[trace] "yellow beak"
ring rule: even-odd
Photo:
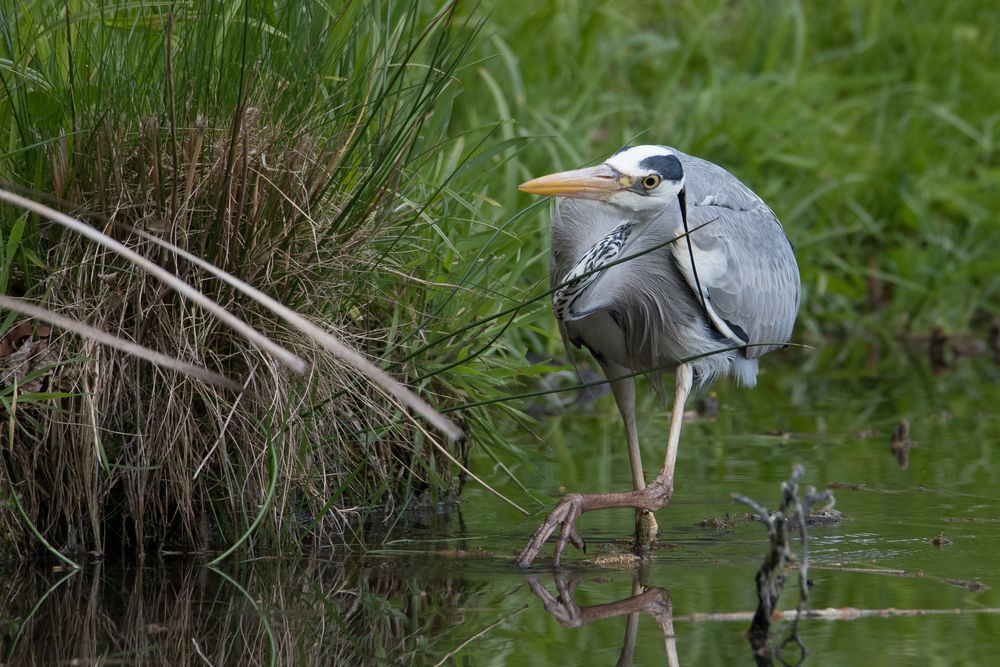
[[[614,169],[606,165],[551,174],[528,181],[519,186],[519,190],[527,193],[540,195],[605,200],[613,193],[625,189],[628,185],[622,182],[622,175]]]

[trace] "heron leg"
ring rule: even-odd
[[[611,389],[623,421],[627,444],[634,490],[643,490],[646,486],[641,457],[636,420],[635,399],[635,379],[630,377],[611,382]],[[636,510],[636,534],[637,546],[655,540],[658,529],[654,514],[643,510]],[[628,370],[615,364],[602,364],[605,375],[610,379],[628,374]]]
[[[672,487],[677,454],[679,447],[679,442],[685,404],[691,390],[693,381],[693,369],[689,363],[677,366],[674,400],[671,414],[667,449],[663,468],[654,482],[662,482],[669,483]]]
[[[673,479],[683,417],[684,405],[692,387],[693,369],[687,363],[677,367],[675,392],[664,467],[654,480],[644,488],[629,492],[586,494],[569,494],[564,496],[535,532],[516,560],[519,566],[526,567],[530,565],[546,541],[558,527],[562,526],[554,551],[554,564],[558,567],[567,541],[575,541],[580,537],[575,528],[575,521],[583,513],[600,509],[629,507],[650,512],[654,512],[669,504],[673,493]]]

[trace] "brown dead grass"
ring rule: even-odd
[[[105,122],[93,134],[84,155],[67,156],[65,142],[56,143],[51,155],[55,200],[64,210],[97,222],[128,246],[153,259],[311,363],[309,376],[296,378],[223,325],[125,261],[82,239],[52,234],[47,305],[54,310],[140,344],[246,379],[248,391],[235,400],[231,393],[64,333],[53,337],[50,352],[59,363],[47,378],[48,389],[72,392],[72,398],[21,405],[21,427],[3,435],[11,479],[30,518],[56,547],[67,552],[157,549],[169,544],[204,550],[236,539],[264,503],[269,482],[268,445],[278,452],[278,496],[271,506],[270,529],[256,539],[274,546],[303,538],[322,542],[336,539],[362,503],[392,503],[404,493],[427,485],[427,472],[413,462],[434,435],[402,416],[403,410],[374,386],[210,276],[128,232],[133,227],[165,239],[233,273],[375,356],[381,352],[386,334],[382,325],[392,304],[342,300],[358,292],[355,281],[372,279],[358,271],[372,260],[371,241],[393,227],[391,182],[364,202],[364,213],[349,227],[332,227],[352,187],[332,178],[346,152],[346,144],[287,135],[262,123],[259,111],[249,107],[231,128],[199,118],[189,127],[166,132],[156,120]],[[9,507],[0,516],[22,556],[35,546]],[[349,172],[357,179],[365,167],[354,164]],[[447,466],[435,473],[452,480]]]

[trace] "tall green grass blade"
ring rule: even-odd
[[[219,576],[231,584],[250,605],[257,615],[261,623],[265,630],[268,640],[268,655],[267,664],[273,667],[278,664],[277,659],[277,643],[271,623],[266,612],[261,607],[255,598],[238,582],[232,577],[215,565],[215,561],[211,562],[208,567]]]
[[[39,597],[29,612],[21,619],[17,622],[17,630],[10,642],[4,658],[4,664],[12,664],[12,657],[16,655],[16,647],[23,633],[24,628],[29,627],[31,622],[35,615],[43,606],[47,598],[56,590],[63,585],[66,581],[80,573],[82,568],[76,566],[46,589],[45,593]]]
[[[8,489],[7,495],[24,525],[26,526],[33,537],[51,554],[62,563],[75,570],[81,567],[71,559],[64,555],[47,540],[28,515],[22,504],[17,491],[12,484]],[[8,421],[10,442],[13,442],[14,416],[13,409],[9,415]],[[6,457],[0,457],[3,461],[4,475],[7,480],[12,480],[6,459]]]
[[[279,460],[277,450],[274,441],[276,437],[273,433],[269,432],[266,437],[268,456],[268,468],[269,480],[264,499],[259,510],[251,524],[232,545],[207,564],[211,567],[216,566],[238,550],[243,543],[254,533],[270,511],[276,493],[279,471]]]

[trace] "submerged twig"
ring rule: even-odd
[[[802,611],[797,608],[793,610],[776,610],[772,612],[772,620],[783,621],[797,618],[801,615],[809,620],[850,621],[868,618],[915,617],[930,616],[991,615],[1000,615],[1000,608],[993,607],[981,608],[920,608],[902,609],[893,607],[869,609],[850,607],[814,609]],[[743,622],[752,620],[756,612],[742,611],[736,612],[701,613],[697,612],[673,617],[674,622]]]
[[[909,421],[905,418],[901,418],[890,439],[890,451],[899,464],[904,471],[909,467],[909,457],[910,449],[916,446],[914,442],[910,439],[910,428]]]
[[[805,648],[798,635],[798,621],[808,608],[808,549],[807,514],[813,506],[822,502],[826,503],[824,510],[832,509],[835,501],[829,489],[818,493],[814,487],[808,487],[800,495],[799,482],[804,473],[804,468],[797,463],[793,468],[788,480],[782,483],[782,497],[778,509],[772,513],[766,507],[747,497],[739,494],[732,495],[734,500],[749,507],[767,527],[770,543],[770,548],[756,576],[758,604],[747,634],[759,663],[771,664],[770,656],[772,652],[769,642],[770,625],[775,611],[775,606],[782,592],[786,579],[783,569],[792,556],[788,538],[788,529],[797,527],[801,543],[800,561],[798,570],[799,590],[799,599],[790,633],[781,646],[794,641],[800,648],[802,660],[805,656]]]

